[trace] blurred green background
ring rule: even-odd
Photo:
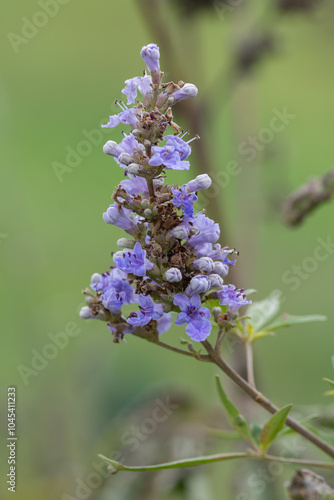
[[[182,489],[170,495],[162,486],[158,495],[122,493],[114,479],[79,496],[75,492],[78,478],[85,480],[99,451],[107,454],[118,449],[117,426],[124,430],[133,404],[145,394],[154,399],[174,392],[191,401],[182,411],[193,423],[215,413],[217,401],[213,381],[215,369],[158,349],[136,338],[127,339],[127,344],[115,345],[104,324],[79,320],[78,312],[83,302],[80,290],[88,286],[91,273],[107,270],[121,231],[104,224],[101,214],[108,207],[113,189],[122,176],[115,162],[101,152],[107,139],[120,140],[120,131],[93,132],[95,143],[85,150],[79,145],[87,132],[100,130],[100,124],[115,111],[114,100],[120,98],[124,80],[140,74],[145,66],[139,55],[142,45],[158,41],[139,0],[55,2],[59,12],[34,19],[41,7],[37,1],[20,1],[3,3],[1,20],[0,119],[2,210],[0,231],[2,327],[1,368],[1,432],[6,437],[6,386],[17,387],[18,465],[17,498],[26,500],[84,498],[101,500],[135,498],[250,499],[252,487],[231,485],[229,474],[234,467],[219,465],[204,470],[214,486],[200,497],[202,484],[186,497]],[[162,21],[181,60],[179,75],[164,66],[164,51],[161,43],[161,64],[168,80],[190,79],[217,111],[203,129],[217,170],[224,170],[229,160],[241,161],[237,146],[251,134],[256,134],[272,120],[273,108],[286,109],[296,116],[281,134],[277,134],[251,164],[244,163],[241,175],[234,176],[216,198],[225,206],[221,242],[240,250],[238,285],[257,289],[261,300],[278,288],[286,298],[283,309],[294,314],[327,314],[329,322],[283,331],[278,337],[264,340],[255,353],[260,388],[279,405],[292,402],[299,405],[330,404],[323,396],[322,376],[333,378],[333,283],[334,253],[318,265],[294,292],[281,276],[314,254],[318,238],[334,237],[332,203],[320,208],[299,229],[292,230],[281,224],[280,203],[289,193],[315,175],[323,175],[333,164],[334,4],[325,2],[312,12],[279,15],[267,7],[272,2],[229,3],[235,7],[225,10],[222,2],[196,13],[170,13],[175,4],[164,0]],[[250,74],[237,76],[237,84],[229,78],[236,47],[244,34],[262,29],[275,36],[275,48]],[[22,378],[22,366],[32,370],[32,358],[50,343],[50,334],[57,334],[72,326],[77,334],[43,366]],[[194,173],[173,172],[169,181],[181,183],[195,176],[196,156],[193,152]],[[173,433],[184,417],[175,417],[175,428],[164,427],[163,447],[167,450]],[[65,163],[69,148],[80,151],[75,166]],[[143,453],[128,461],[144,463],[153,459]],[[1,480],[2,498],[10,498],[3,474]],[[67,166],[61,177],[55,173],[55,162]],[[36,29],[27,26],[32,19],[45,26]],[[7,471],[6,449],[2,457],[3,470]],[[285,469],[283,480],[292,475],[293,468]],[[143,449],[157,437],[152,435],[143,443]],[[168,332],[169,337],[182,335],[182,330]],[[220,448],[227,449],[234,444],[223,443]],[[203,474],[197,469],[194,482]]]

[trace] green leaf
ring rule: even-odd
[[[256,424],[252,425],[251,434],[255,442],[258,443],[260,442],[260,438],[262,430],[262,428],[260,425]]]
[[[152,471],[168,469],[173,469],[189,467],[201,465],[216,462],[247,458],[251,456],[247,453],[228,453],[226,454],[222,454],[203,456],[196,457],[183,460],[178,460],[154,465],[138,466],[127,466],[100,454],[97,456],[110,466],[108,468],[113,475],[119,471]]]
[[[274,290],[264,301],[255,302],[247,308],[247,315],[251,316],[249,323],[253,325],[255,331],[259,331],[275,317],[279,311],[282,292],[278,290]]]
[[[299,316],[284,314],[283,315],[270,324],[266,326],[265,331],[270,332],[281,328],[307,323],[325,321],[328,319],[324,316],[320,315]]]
[[[252,444],[254,444],[254,441],[249,429],[246,421],[244,417],[240,414],[238,409],[235,406],[228,398],[221,384],[220,380],[218,376],[216,376],[216,383],[219,395],[222,403],[228,415],[231,424],[240,435],[247,441]]]
[[[333,387],[334,387],[334,381],[331,380],[327,378],[323,378],[324,381],[328,383]]]
[[[283,428],[287,417],[293,405],[287,405],[275,413],[269,420],[265,425],[262,430],[260,438],[260,448],[265,452],[273,442],[277,435]]]

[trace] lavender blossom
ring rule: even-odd
[[[150,166],[159,166],[163,165],[165,169],[182,170],[188,170],[190,165],[189,161],[184,161],[191,154],[191,149],[189,145],[184,141],[180,138],[172,135],[168,135],[164,138],[167,140],[166,146],[160,147],[158,146],[152,147],[153,155],[149,162]]]
[[[186,329],[186,333],[195,341],[203,341],[208,337],[211,331],[212,327],[211,323],[209,319],[211,315],[209,309],[205,307],[201,307],[201,299],[198,294],[194,295],[190,298],[185,295],[179,293],[174,296],[174,303],[181,310],[174,324],[180,325],[187,324]]]
[[[142,247],[138,241],[135,245],[133,250],[126,250],[117,252],[114,256],[114,261],[117,267],[121,270],[128,273],[132,273],[138,276],[142,277],[146,275],[146,271],[152,269],[153,265],[146,257],[146,251],[142,249]]]
[[[132,312],[126,322],[134,326],[144,326],[148,324],[152,319],[157,320],[162,317],[163,313],[162,306],[160,305],[155,305],[150,296],[139,295],[140,312]]]
[[[233,285],[224,285],[221,291],[217,292],[217,296],[220,300],[220,304],[228,306],[228,308],[236,312],[240,306],[251,304],[251,301],[246,301],[246,294],[242,293],[245,291],[242,289],[238,289]]]

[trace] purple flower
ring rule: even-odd
[[[221,248],[221,245],[217,243],[217,244],[214,245],[215,250],[211,249],[211,250],[208,254],[208,256],[212,258],[214,260],[219,260],[223,262],[223,264],[230,265],[228,266],[232,266],[235,264],[236,260],[232,261],[228,260],[227,256],[235,251],[236,250],[230,249],[226,247]]]
[[[245,291],[242,289],[238,289],[233,285],[229,285],[223,285],[222,290],[217,292],[217,298],[221,299],[220,304],[228,306],[228,308],[234,311],[237,311],[239,307],[253,303],[250,301],[246,301],[246,294],[242,293]]]
[[[186,221],[193,220],[194,216],[194,212],[193,203],[198,199],[196,195],[192,193],[190,193],[186,185],[182,187],[177,189],[172,188],[172,190],[174,197],[172,201],[177,207],[181,207]]]
[[[162,317],[163,313],[162,306],[160,305],[155,305],[152,300],[150,296],[139,295],[140,312],[136,313],[134,312],[130,314],[129,318],[127,319],[127,323],[134,326],[144,326],[149,323],[152,320],[150,319],[157,320]]]
[[[148,68],[149,72],[156,72],[160,71],[160,67],[159,60],[160,56],[159,47],[155,44],[151,43],[146,46],[143,46],[141,51],[140,54]]]
[[[146,75],[142,77],[136,77],[129,79],[125,81],[125,87],[121,92],[127,96],[127,104],[133,104],[137,96],[138,89],[143,96],[145,100],[149,99],[153,94],[152,89],[152,80],[151,76]]]
[[[138,112],[137,108],[134,108],[130,109],[126,109],[120,113],[118,114],[112,115],[109,117],[109,121],[107,124],[103,125],[102,124],[102,128],[113,128],[117,126],[121,123],[129,125],[133,128],[137,127],[138,121],[138,120],[137,116]]]
[[[194,294],[198,294],[205,293],[209,290],[211,286],[211,282],[209,280],[207,276],[205,276],[199,275],[201,276],[196,276],[192,278],[185,292],[188,296],[193,296]]]
[[[115,314],[119,313],[121,308],[125,304],[129,304],[135,301],[134,291],[132,287],[126,279],[127,274],[116,268],[101,274],[94,274],[91,279],[91,288],[97,291],[103,291],[101,298],[104,308]]]
[[[146,270],[149,270],[153,268],[153,264],[146,258],[146,251],[142,249],[142,247],[138,241],[135,245],[133,250],[126,250],[117,252],[114,256],[114,261],[117,267],[123,271],[127,273],[133,273],[137,276],[146,276]]]
[[[207,255],[211,258],[215,258],[207,252],[213,247],[209,244],[216,242],[219,238],[220,232],[219,224],[207,217],[202,213],[198,213],[195,218],[194,224],[194,228],[199,231],[189,239],[189,244],[197,249],[200,256]]]
[[[181,100],[189,98],[196,97],[198,93],[198,90],[196,86],[192,84],[188,83],[186,83],[181,89],[177,90],[173,93],[174,103],[175,103]]]
[[[141,193],[142,194],[148,194],[148,188],[146,180],[142,177],[136,176],[135,177],[128,173],[129,179],[122,180],[120,184],[126,191],[130,196],[136,196]]]
[[[103,219],[106,223],[114,225],[123,229],[128,232],[137,232],[137,225],[140,218],[130,210],[122,207],[120,209],[116,204],[112,204],[103,215]]]
[[[187,324],[186,329],[186,333],[195,341],[203,341],[209,336],[212,326],[209,320],[211,314],[208,308],[205,307],[201,307],[201,300],[198,294],[194,295],[190,298],[180,293],[174,296],[174,304],[178,306],[182,312],[179,313],[177,318],[174,324],[180,325]]]
[[[172,314],[170,313],[165,313],[158,319],[157,320],[157,329],[159,336],[167,331],[168,331],[172,323],[173,319]]]
[[[160,147],[155,145],[152,149],[153,155],[149,162],[150,166],[159,166],[163,165],[166,169],[182,170],[189,169],[190,163],[184,160],[191,154],[191,149],[187,142],[184,141],[179,137],[171,135],[168,135],[164,138],[168,140],[167,141],[166,146]]]

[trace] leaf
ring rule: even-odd
[[[189,467],[201,465],[216,462],[224,461],[247,458],[252,457],[249,453],[231,453],[202,456],[196,457],[153,465],[139,466],[129,466],[122,464],[103,455],[99,454],[98,457],[108,464],[108,469],[111,474],[115,474],[119,471],[152,471],[168,469],[173,469]]]
[[[262,430],[262,428],[260,425],[256,424],[252,425],[251,434],[253,438],[256,443],[259,443]]]
[[[222,403],[228,415],[231,424],[240,435],[247,441],[252,444],[255,444],[251,434],[246,421],[232,402],[228,398],[221,384],[220,380],[218,376],[216,376],[216,383],[219,395]]]
[[[266,326],[265,330],[268,332],[282,328],[300,324],[315,322],[325,321],[328,319],[324,316],[320,315],[299,316],[284,314],[270,324]]]
[[[249,321],[253,326],[256,331],[262,330],[264,326],[270,322],[274,318],[278,312],[280,307],[280,301],[282,292],[278,290],[274,290],[264,301],[255,302],[247,308],[247,315],[251,316],[251,320]]]
[[[333,387],[334,387],[334,381],[331,380],[327,378],[323,378],[324,381],[328,383]]]
[[[260,438],[260,448],[265,452],[273,442],[277,435],[283,428],[287,417],[293,405],[287,405],[275,413],[269,420],[265,425],[262,430]]]

